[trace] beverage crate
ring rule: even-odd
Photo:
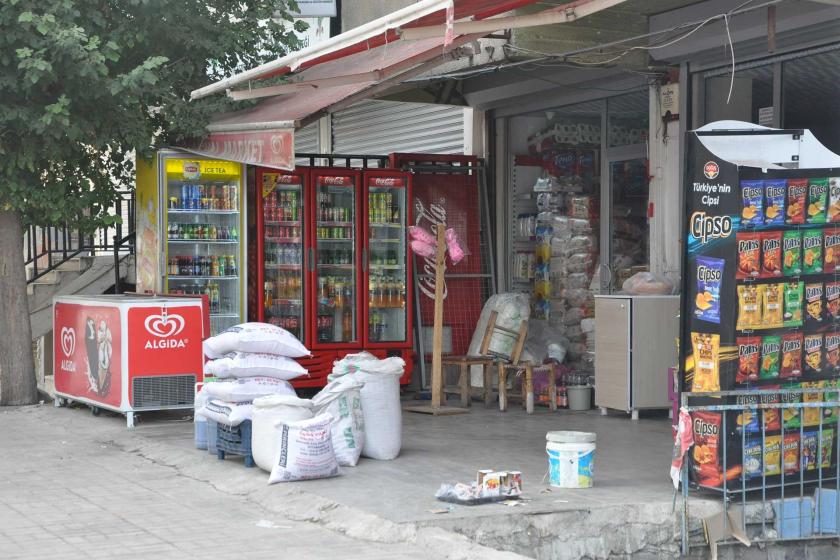
[[[217,457],[221,460],[225,459],[226,454],[239,455],[245,457],[245,466],[251,468],[254,464],[251,448],[251,420],[246,420],[237,426],[228,426],[221,423],[217,424],[217,439],[216,443],[217,451]]]

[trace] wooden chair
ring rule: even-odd
[[[533,365],[530,361],[520,362],[521,355],[523,350],[527,333],[527,322],[523,320],[518,331],[496,326],[497,330],[515,339],[510,356],[499,356],[497,362],[499,393],[499,407],[501,411],[506,411],[510,400],[520,400],[528,414],[532,414],[534,407],[533,378]],[[511,371],[516,375],[523,375],[520,394],[508,394],[507,381],[508,375]],[[549,375],[548,381],[549,387],[550,408],[556,411],[556,381],[553,375]]]
[[[460,356],[454,355],[448,355],[442,356],[442,367],[455,366],[459,367],[458,382],[457,386],[448,386],[444,383],[442,387],[441,401],[444,402],[447,394],[456,394],[460,396],[462,407],[470,407],[471,400],[470,368],[474,365],[481,366],[483,370],[483,395],[485,406],[489,407],[492,403],[493,390],[491,366],[498,360],[489,354],[489,347],[498,313],[492,310],[482,341],[478,355],[471,356],[467,355]]]

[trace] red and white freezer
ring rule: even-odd
[[[209,334],[209,311],[204,298],[131,295],[100,295],[96,296],[60,296],[54,298],[53,338],[54,376],[57,407],[68,401],[86,403],[96,414],[99,408],[126,414],[128,428],[133,427],[135,412],[144,411],[194,408],[195,383],[203,382],[203,365],[202,342]]]

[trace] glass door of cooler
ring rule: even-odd
[[[407,300],[408,271],[407,236],[407,214],[409,193],[408,188],[409,174],[403,174],[371,172],[365,175],[367,235],[366,239],[368,296],[367,303],[367,343],[374,347],[380,344],[392,346],[396,343],[405,343],[409,341],[408,332],[410,304]]]
[[[358,314],[358,286],[360,272],[358,268],[359,233],[357,229],[359,202],[357,195],[358,174],[351,174],[346,171],[340,171],[335,174],[312,174],[314,197],[313,210],[315,214],[313,261],[314,274],[313,289],[316,302],[316,310],[314,328],[315,346],[327,347],[339,345],[343,346],[360,341]]]
[[[304,302],[306,290],[304,268],[305,239],[304,198],[305,173],[292,174],[259,170],[257,180],[262,196],[262,234],[261,244],[263,300],[262,309],[262,321],[285,328],[301,340],[305,340]]]
[[[242,298],[241,249],[242,165],[233,162],[197,159],[167,158],[163,159],[163,198],[166,202],[165,237],[165,291],[177,294],[207,295],[210,308],[211,332],[212,336],[241,322]]]

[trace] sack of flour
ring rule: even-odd
[[[310,352],[296,337],[283,328],[264,323],[244,323],[230,328],[216,336],[209,338],[202,343],[205,355],[212,359],[219,358],[230,352],[236,351],[240,352],[263,353],[294,358],[299,357],[309,356]]]
[[[310,419],[281,424],[278,436],[278,447],[269,479],[269,484],[280,482],[334,477],[340,474],[340,469],[336,459],[331,440],[331,427],[332,417],[326,413]]]
[[[205,373],[220,379],[254,377],[261,376],[284,380],[294,379],[303,375],[308,375],[308,371],[296,361],[290,358],[273,354],[261,353],[231,352],[222,357],[206,362],[204,368]]]
[[[338,464],[342,466],[356,466],[364,444],[364,420],[361,401],[360,390],[364,384],[351,376],[345,376],[331,382],[312,398],[313,407],[317,413],[329,413],[334,419],[332,426],[332,442]]]
[[[206,382],[200,394],[206,394],[210,398],[235,403],[252,401],[256,398],[268,395],[278,394],[283,395],[296,395],[295,390],[288,381],[271,377],[259,376],[255,377],[246,377],[238,379],[227,379],[219,381]]]
[[[251,450],[255,464],[262,469],[271,472],[278,445],[280,430],[278,426],[300,420],[313,418],[312,403],[309,399],[301,399],[293,395],[270,395],[254,399],[253,406]]]
[[[253,408],[252,403],[248,402],[244,403],[235,403],[212,399],[202,408],[195,413],[213,421],[229,426],[236,426],[240,424],[244,421],[252,419],[252,412]]]

